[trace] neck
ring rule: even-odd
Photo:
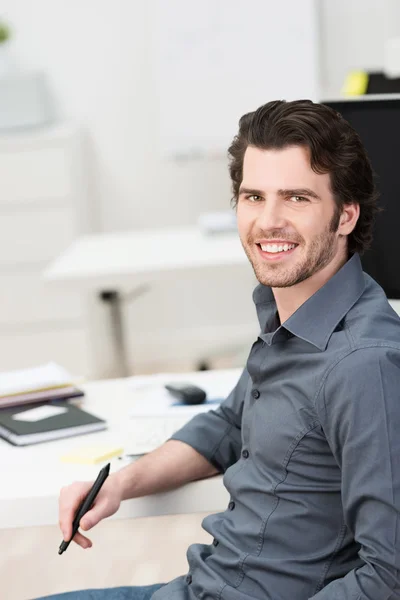
[[[272,288],[281,325],[305,302],[315,293],[346,263],[347,259],[346,252],[338,253],[330,263],[307,279],[298,284],[285,288]]]

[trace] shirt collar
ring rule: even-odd
[[[276,334],[282,329],[316,346],[321,350],[325,350],[332,333],[363,293],[365,282],[360,259],[358,254],[354,254],[332,278],[297,309],[293,315],[272,335],[268,336],[272,342]],[[253,291],[253,300],[256,306],[258,318],[263,331],[270,331],[276,317],[276,304],[271,288],[260,284]]]

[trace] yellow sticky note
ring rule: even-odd
[[[122,447],[110,446],[94,446],[78,448],[71,452],[60,457],[61,462],[84,464],[94,464],[105,461],[112,458],[123,454],[124,450]]]
[[[368,73],[364,71],[350,71],[347,76],[342,90],[343,94],[347,96],[355,96],[362,95],[366,94],[368,86],[369,78]]]

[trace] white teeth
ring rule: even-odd
[[[275,253],[291,250],[291,249],[295,248],[295,244],[286,244],[282,245],[272,244],[269,244],[265,245],[261,245],[261,247],[264,252]]]

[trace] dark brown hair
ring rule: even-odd
[[[238,195],[243,176],[243,160],[246,149],[249,145],[262,149],[282,149],[288,146],[301,146],[309,148],[311,168],[317,173],[330,173],[331,187],[339,212],[347,204],[357,203],[360,207],[360,215],[354,230],[348,237],[348,254],[362,253],[370,246],[375,215],[378,210],[377,202],[379,195],[375,186],[372,168],[365,149],[357,133],[344,118],[330,107],[307,100],[289,101],[272,101],[245,115],[239,120],[239,131],[228,150],[229,164],[233,195],[232,203],[235,208],[238,200]]]

